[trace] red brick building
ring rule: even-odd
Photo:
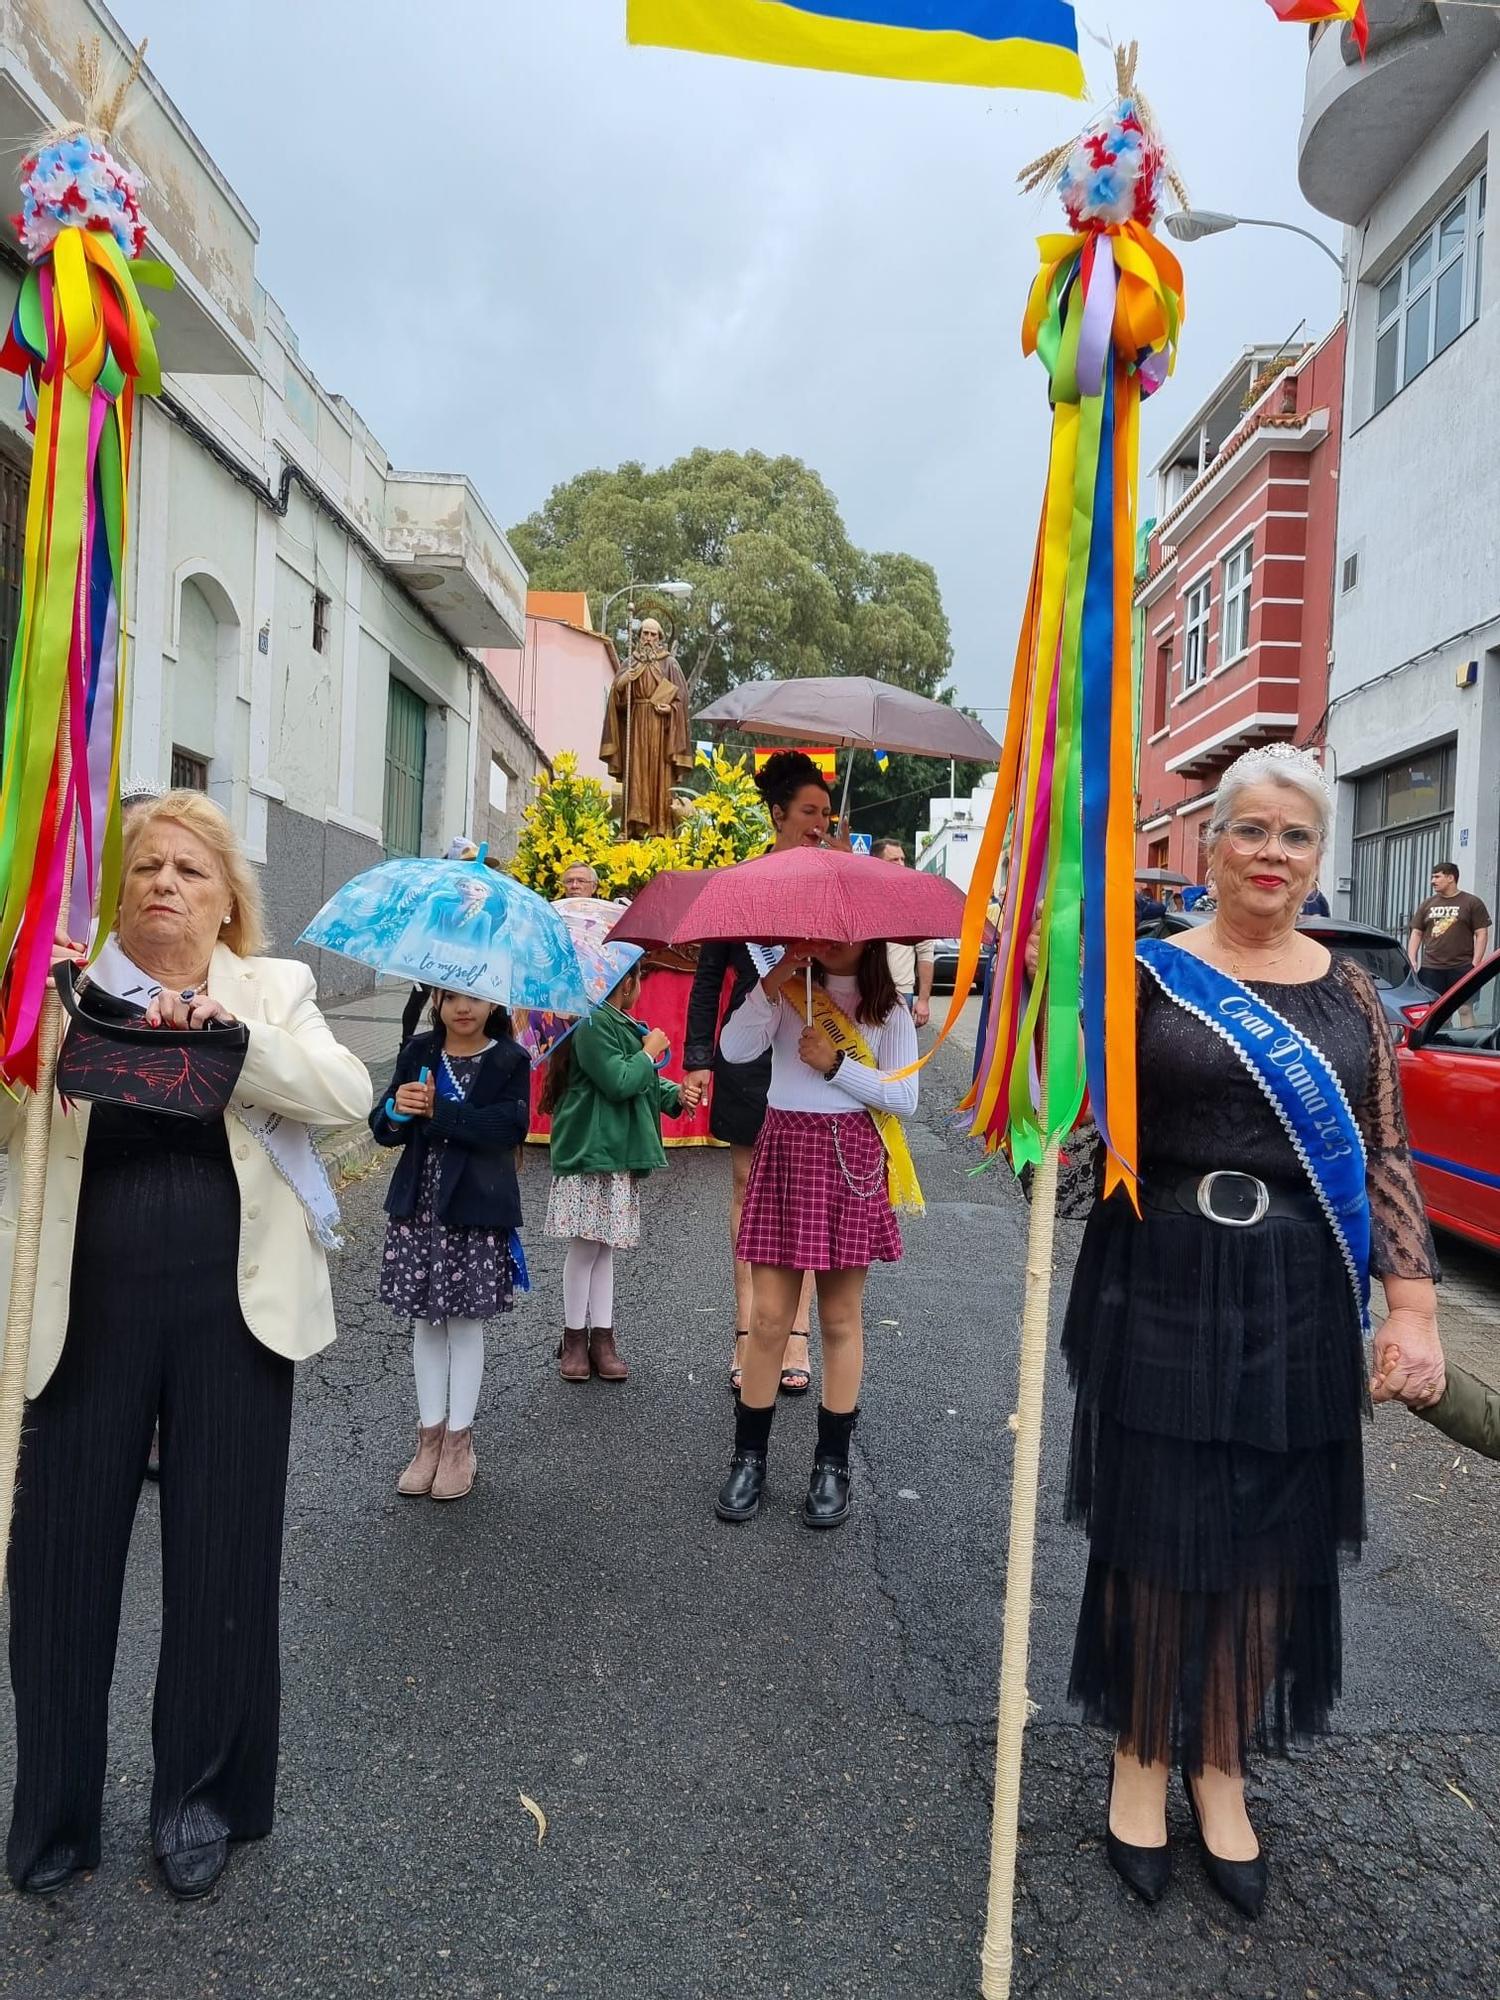
[[[1306,348],[1248,348],[1156,467],[1157,514],[1135,596],[1142,690],[1138,791],[1138,865],[1169,868],[1203,881],[1202,842],[1214,789],[1227,764],[1252,745],[1275,740],[1321,744],[1326,711],[1333,604],[1344,343],[1343,326]]]

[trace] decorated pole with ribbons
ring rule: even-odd
[[[78,52],[87,122],[54,132],[22,164],[22,208],[14,222],[29,261],[0,365],[22,378],[22,406],[35,441],[25,527],[19,628],[8,680],[0,796],[0,1078],[8,1091],[28,1090],[0,1392],[0,1553],[8,1542],[28,1359],[59,1030],[59,1002],[50,980],[59,935],[102,945],[114,922],[120,882],[119,764],[124,707],[123,646],[129,478],[135,393],[158,393],[161,369],[137,282],[170,283],[170,272],[141,260],[146,239],[136,179],[105,145],[144,55],[144,43],[122,83],[106,93],[98,41]]]
[[[1180,266],[1152,232],[1164,181],[1178,189],[1151,114],[1135,85],[1136,48],[1117,51],[1117,98],[1090,131],[1040,160],[1021,177],[1026,189],[1057,188],[1070,231],[1040,239],[1041,265],[1024,315],[1023,348],[1046,367],[1053,413],[1050,461],[995,793],[965,912],[951,1026],[974,982],[993,888],[1006,861],[990,1005],[966,1109],[984,1146],[1035,1172],[1021,1349],[1000,1691],[990,1897],[982,1960],[986,2000],[1002,2000],[1011,1987],[1013,1905],[1043,1399],[1059,1150],[1087,1102],[1107,1148],[1106,1189],[1136,1195],[1134,888],[1135,746],[1131,616],[1136,528],[1140,403],[1172,370],[1183,309]],[[1035,973],[1026,962],[1035,931]]]

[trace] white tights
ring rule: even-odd
[[[588,1327],[599,1330],[613,1327],[614,1254],[612,1246],[584,1238],[573,1238],[566,1253],[563,1272],[565,1326],[578,1331]]]
[[[434,1322],[419,1318],[414,1320],[413,1361],[421,1425],[429,1429],[446,1421],[450,1430],[461,1431],[472,1426],[479,1398],[484,1366],[484,1327],[480,1320],[457,1318]]]

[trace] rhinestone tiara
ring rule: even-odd
[[[1248,764],[1279,764],[1315,781],[1326,799],[1332,801],[1332,787],[1315,752],[1289,744],[1277,742],[1253,748],[1243,753],[1228,766],[1220,782],[1220,791],[1232,775]]]

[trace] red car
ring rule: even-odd
[[[1497,951],[1435,1003],[1424,1019],[1398,1037],[1398,1061],[1417,1172],[1432,1223],[1500,1251],[1500,955]]]

